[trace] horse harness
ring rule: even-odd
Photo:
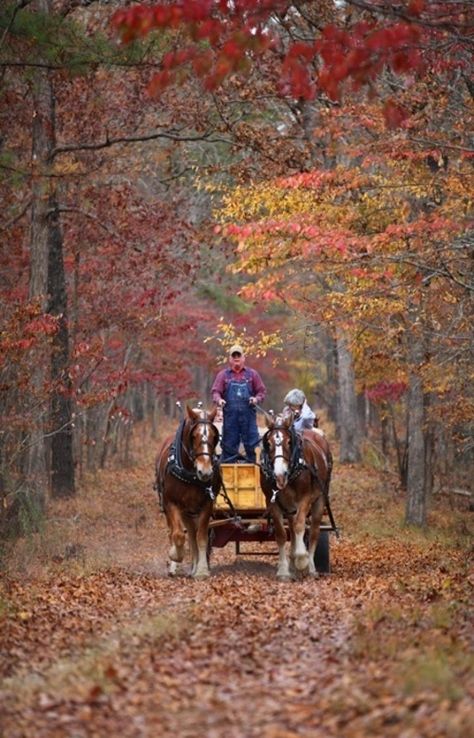
[[[193,461],[200,456],[211,456],[214,470],[217,463],[217,458],[215,454],[211,454],[207,452],[194,453],[186,448],[183,443],[183,436],[185,425],[185,420],[183,419],[179,426],[174,440],[169,449],[166,471],[182,482],[200,487],[213,501],[215,496],[211,485],[199,479],[195,471],[191,470],[185,468],[182,461],[182,450],[184,449],[190,460]],[[211,427],[215,433],[217,439],[219,439],[219,432],[217,428],[211,421],[199,419],[191,427],[189,433],[191,439],[193,431],[198,425],[206,425]],[[217,440],[215,445],[217,446]]]
[[[288,462],[288,484],[290,484],[304,471],[308,470],[314,479],[318,480],[318,474],[315,466],[307,464],[303,456],[303,442],[301,437],[293,427],[287,428],[280,426],[275,426],[274,428],[266,432],[262,440],[262,451],[261,466],[264,476],[271,482],[273,495],[270,502],[276,502],[285,515],[294,515],[296,510],[287,510],[278,498],[278,491],[274,472],[270,457],[269,437],[271,432],[275,430],[286,431],[290,436],[290,446],[291,452],[290,457],[288,460],[283,453],[276,453],[273,458],[273,461],[278,458],[282,458]],[[282,439],[277,439],[275,444],[278,451],[282,445]],[[326,494],[324,494],[326,505],[330,505]]]
[[[269,435],[275,430],[285,431],[290,434],[290,447],[291,451],[290,458],[287,460],[283,453],[276,453],[273,459],[282,458],[288,462],[289,469],[288,478],[289,483],[293,481],[305,470],[309,468],[304,460],[302,450],[302,440],[293,427],[287,428],[279,426],[275,426],[275,428],[266,432],[262,439],[262,449],[261,466],[264,476],[273,483],[275,482],[275,477],[270,457]],[[278,450],[282,445],[282,440],[278,439],[275,444]]]

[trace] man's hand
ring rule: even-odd
[[[218,401],[218,407],[222,408],[226,405],[226,401],[222,398]]]
[[[250,397],[249,400],[249,404],[252,405],[256,405],[257,403],[257,398],[255,397]]]

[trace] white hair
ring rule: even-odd
[[[295,389],[290,390],[287,394],[284,399],[284,403],[287,405],[303,405],[306,399],[304,393],[299,389],[295,388]]]

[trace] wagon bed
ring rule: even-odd
[[[256,547],[241,549],[241,543],[261,544],[276,541],[272,522],[267,512],[266,500],[260,485],[260,469],[258,465],[245,463],[224,463],[220,465],[223,482],[223,487],[216,500],[213,517],[210,523],[209,538],[209,549],[223,547],[234,541],[236,554],[243,554],[247,556],[270,555],[275,552],[268,551],[267,547],[258,549]],[[323,519],[320,529],[320,534],[315,555],[315,567],[321,573],[330,573],[329,549],[329,532],[338,533],[336,526]],[[287,526],[287,536],[289,540],[289,531]]]

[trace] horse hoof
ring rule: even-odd
[[[299,555],[295,557],[295,568],[300,572],[307,570],[308,570],[309,564],[309,556],[307,555]]]
[[[196,580],[202,580],[206,579],[210,576],[210,572],[196,572],[196,573],[192,575],[192,578]]]
[[[292,581],[292,577],[291,574],[277,574],[277,580],[281,582],[287,582]]]

